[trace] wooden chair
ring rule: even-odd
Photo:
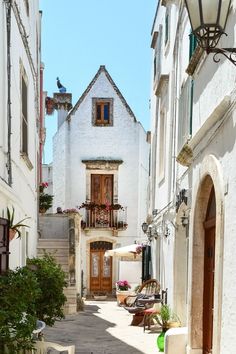
[[[146,281],[141,285],[141,286],[137,294],[127,296],[124,300],[125,308],[129,313],[133,314],[133,318],[131,324],[131,325],[135,326],[139,325],[143,322],[144,314],[145,307],[143,305],[143,307],[138,304],[138,299],[145,296],[151,296],[160,292],[160,286],[159,282],[155,279],[151,279]]]
[[[150,329],[150,328],[153,316],[160,313],[160,310],[161,304],[160,303],[154,304],[153,307],[146,309],[143,312],[144,316],[143,321],[143,327],[144,333],[147,325],[148,329]]]
[[[128,295],[124,300],[124,303],[126,307],[131,307],[135,306],[139,296],[150,296],[156,294],[158,294],[160,291],[160,286],[159,282],[155,279],[149,279],[142,284],[139,290],[136,294],[132,295]]]
[[[73,345],[67,346],[63,346],[55,343],[42,341],[37,341],[35,344],[35,350],[32,351],[32,353],[39,354],[46,354],[48,353],[48,349],[54,349],[60,352],[65,351],[69,352],[67,353],[70,354],[75,354],[75,346]]]

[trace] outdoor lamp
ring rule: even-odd
[[[185,0],[186,5],[193,33],[195,35],[198,42],[199,46],[206,50],[207,54],[211,53],[215,53],[213,59],[216,63],[220,61],[216,57],[217,54],[222,54],[228,59],[236,66],[236,59],[232,58],[233,55],[236,55],[236,48],[215,48],[218,42],[223,34],[227,36],[225,32],[225,28],[230,8],[231,0]]]
[[[145,234],[147,233],[148,228],[148,224],[145,222],[143,222],[142,225],[142,229]]]
[[[184,212],[184,214],[181,218],[181,222],[183,227],[186,227],[189,223],[189,218]]]

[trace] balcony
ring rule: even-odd
[[[94,228],[119,230],[121,231],[127,229],[127,207],[123,207],[119,204],[114,204],[108,205],[104,204],[86,203],[88,202],[82,204],[79,208],[80,212],[83,216],[83,219],[80,226],[84,229],[89,229]]]

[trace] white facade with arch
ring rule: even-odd
[[[203,340],[202,308],[203,300],[203,265],[205,261],[202,257],[205,233],[203,225],[206,216],[210,190],[214,185],[216,205],[215,238],[214,304],[212,354],[227,354],[236,350],[236,341],[233,334],[236,329],[236,323],[233,319],[236,314],[235,280],[236,264],[234,253],[236,242],[233,236],[236,230],[235,216],[236,200],[234,196],[236,191],[236,127],[236,93],[235,88],[236,70],[232,63],[222,57],[218,64],[213,62],[212,55],[208,55],[193,45],[187,13],[183,2],[166,1],[158,3],[152,31],[153,65],[153,75],[151,105],[152,129],[151,152],[151,186],[149,216],[157,209],[151,221],[155,233],[152,242],[152,254],[157,257],[153,260],[153,271],[155,276],[160,279],[161,287],[168,287],[168,302],[182,318],[183,324],[188,326],[188,339],[186,349],[187,354],[202,354],[204,349]],[[235,16],[236,2],[232,0],[226,31],[229,35],[220,40],[219,47],[236,47],[236,25]],[[160,136],[161,110],[159,110],[165,102],[166,122],[165,138]],[[160,151],[166,151],[166,157],[163,180],[158,179],[158,175],[163,174],[163,164],[159,164],[160,142],[166,145]],[[168,42],[164,41],[167,23],[166,13],[170,22]],[[166,238],[166,227],[170,230]],[[183,227],[184,217],[187,223]]]

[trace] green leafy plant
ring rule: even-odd
[[[13,271],[9,271],[0,277],[0,354],[14,354],[23,352],[32,348],[34,343],[32,333],[36,326],[37,319],[43,320],[47,325],[52,326],[56,320],[64,317],[62,307],[66,301],[66,297],[63,293],[63,289],[66,285],[65,278],[65,274],[57,264],[52,256],[45,254],[42,259],[36,258],[28,259],[26,267],[18,268]]]
[[[170,306],[165,304],[161,306],[160,313],[154,316],[154,317],[159,325],[161,326],[163,331],[165,331],[169,328],[170,328],[172,322],[175,322],[179,324],[180,326],[180,320],[176,314],[171,310]]]
[[[15,210],[13,206],[12,209],[12,213],[8,207],[7,210],[7,217],[9,225],[9,229],[12,230],[14,230],[18,235],[17,239],[21,237],[21,230],[20,232],[21,227],[26,227],[28,228],[29,226],[23,223],[26,220],[31,218],[29,217],[27,217],[17,222],[14,221],[15,217]]]
[[[51,208],[53,204],[53,195],[52,195],[45,193],[45,188],[49,187],[47,182],[42,182],[39,187],[39,210],[40,212],[44,212]]]
[[[64,318],[63,310],[63,306],[66,301],[66,297],[63,292],[63,288],[67,286],[65,279],[65,272],[61,268],[61,266],[57,264],[53,256],[45,253],[42,259],[38,258],[28,259],[27,262],[27,266],[33,269],[35,275],[37,279],[39,286],[41,290],[41,296],[36,299],[36,311],[38,319],[44,321],[47,325],[52,326],[58,318],[59,319]]]
[[[36,306],[36,298],[37,300],[42,293],[36,278],[31,270],[26,267],[18,268],[13,271],[9,271],[0,277],[0,353],[16,354],[20,352],[20,350],[31,349],[33,345],[32,332],[36,326],[37,315]]]

